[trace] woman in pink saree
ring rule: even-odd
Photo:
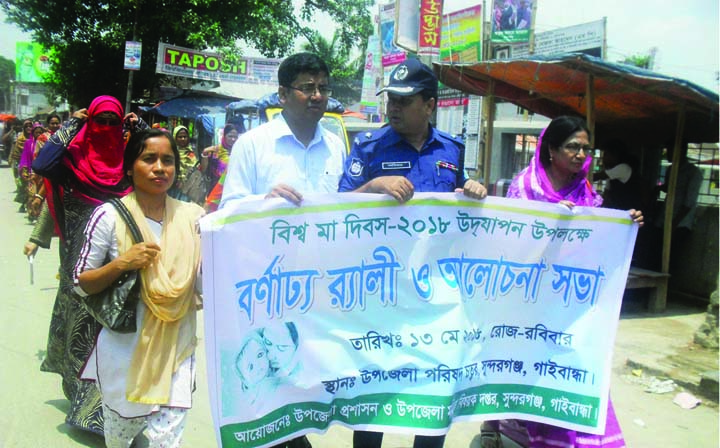
[[[513,180],[507,194],[508,198],[517,198],[562,204],[571,208],[575,206],[598,207],[602,205],[602,198],[594,189],[587,177],[591,164],[590,132],[584,120],[578,117],[562,116],[554,118],[538,139],[535,155],[528,166],[519,173]],[[509,436],[523,445],[532,448],[622,448],[626,446],[623,435],[611,402],[609,401],[605,431],[601,436],[534,422],[516,421],[484,422],[481,437],[481,448],[502,448],[499,432]],[[629,210],[631,218],[641,226],[643,222],[643,214],[638,210]]]

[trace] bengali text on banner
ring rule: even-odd
[[[348,194],[307,195],[299,208],[281,199],[240,202],[202,218],[204,316],[210,399],[219,444],[224,447],[269,446],[307,432],[322,432],[336,422],[353,428],[432,435],[445,433],[454,421],[520,418],[593,433],[604,432],[613,341],[637,228],[626,211],[577,207],[492,197],[479,202],[454,193],[422,193],[403,205],[382,195]]]

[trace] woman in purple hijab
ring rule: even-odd
[[[562,204],[571,208],[575,206],[598,207],[602,204],[602,198],[593,188],[587,177],[591,164],[590,132],[583,118],[568,116],[561,116],[552,120],[538,140],[535,155],[528,166],[515,177],[507,193],[508,198],[520,198]],[[609,401],[605,433],[601,435],[590,434],[535,422],[487,422],[483,424],[481,439],[481,448],[498,448],[502,447],[498,432],[499,430],[517,440],[524,446],[532,448],[618,448],[625,447],[625,442],[611,402]],[[643,218],[641,211],[631,210],[629,212],[634,221],[642,226]],[[528,434],[517,431],[524,426]],[[513,428],[514,437],[507,428]]]
[[[559,202],[571,207],[575,205],[597,207],[602,204],[602,198],[593,188],[587,177],[591,162],[591,147],[589,141],[590,134],[585,122],[580,117],[562,116],[553,120],[543,132],[538,140],[535,155],[528,166],[515,177],[507,193],[507,197],[522,198],[547,202]]]

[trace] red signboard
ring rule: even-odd
[[[442,5],[442,0],[421,0],[420,7],[419,45],[418,54],[422,56],[438,56],[439,54],[441,31]]]

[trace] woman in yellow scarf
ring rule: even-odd
[[[123,170],[133,185],[134,191],[121,200],[129,209],[145,241],[134,245],[127,226],[110,203],[102,205],[93,212],[85,231],[85,241],[74,272],[78,294],[92,294],[102,291],[126,271],[138,270],[142,293],[137,312],[137,332],[123,335],[103,327],[82,375],[84,379],[95,380],[102,394],[106,446],[111,447],[129,446],[136,435],[147,425],[151,446],[179,446],[187,411],[191,406],[191,397],[195,373],[196,319],[196,276],[200,262],[200,242],[196,224],[203,211],[201,207],[171,198],[166,193],[174,183],[180,159],[176,143],[165,131],[153,130],[133,134],[124,153]]]

